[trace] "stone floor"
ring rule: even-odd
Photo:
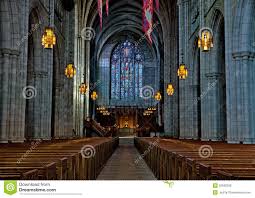
[[[139,158],[139,154],[135,147],[133,145],[123,144],[118,147],[118,148],[111,157],[99,175],[97,179],[100,180],[156,180],[155,176],[153,174],[143,159]]]

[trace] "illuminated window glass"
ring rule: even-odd
[[[114,50],[111,56],[111,99],[129,99],[133,100],[139,97],[139,91],[142,87],[143,71],[143,56],[138,48],[130,41],[126,40],[126,41],[118,45]]]

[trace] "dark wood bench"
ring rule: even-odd
[[[106,162],[118,145],[118,138],[88,138],[84,139],[66,140],[54,141],[54,143],[48,142],[43,142],[37,145],[35,149],[31,150],[31,144],[27,143],[23,144],[2,144],[0,151],[0,179],[24,179],[28,178],[41,179],[95,179]],[[95,149],[94,155],[89,158],[83,158],[82,147],[88,145]],[[26,152],[30,150],[30,152]]]
[[[255,145],[231,145],[224,143],[209,142],[189,141],[174,140],[172,139],[168,140],[160,139],[159,142],[152,147],[150,146],[158,139],[152,138],[135,138],[135,145],[141,154],[147,153],[144,158],[148,165],[152,170],[158,179],[221,179],[219,178],[250,179],[255,178],[254,170],[255,168]],[[208,158],[201,157],[199,153],[199,148],[204,145],[210,145],[213,149],[213,154]]]

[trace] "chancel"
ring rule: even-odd
[[[0,179],[67,179],[74,180],[95,179],[104,180],[207,179],[255,179],[255,94],[254,75],[255,71],[255,0],[249,0],[83,0],[0,0],[0,175]]]

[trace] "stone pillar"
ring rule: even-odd
[[[255,112],[254,108],[255,104],[254,95],[255,86],[254,82],[255,68],[255,46],[254,31],[254,15],[255,11],[254,8],[255,2],[252,0],[248,0],[244,5],[242,1],[238,1],[233,7],[233,0],[224,0],[225,25],[226,65],[226,73],[227,105],[227,139],[228,143],[238,143],[242,142],[246,144],[255,144]],[[233,17],[233,13],[236,13],[236,17]]]
[[[164,43],[164,88],[164,104],[161,106],[164,108],[163,111],[164,131],[164,135],[169,137],[173,137],[178,138],[178,125],[179,127],[178,114],[178,80],[177,76],[178,60],[177,56],[178,54],[178,37],[177,33],[178,19],[178,10],[174,0],[172,4],[171,2],[172,7],[170,11],[172,16],[174,17],[169,24],[169,25],[162,27],[164,31],[163,38],[165,42]],[[175,91],[174,96],[168,96],[166,90],[169,83],[173,84]]]
[[[81,36],[81,31],[83,27],[83,24],[79,23],[81,22],[81,18],[79,16],[79,12],[81,11],[79,5],[79,0],[75,5],[75,43],[74,52],[75,50],[74,56],[75,64],[77,67],[77,73],[75,77],[74,78],[74,82],[73,103],[73,118],[74,128],[76,132],[77,135],[81,136],[83,135],[84,117],[84,103],[86,96],[87,95],[82,95],[79,90],[79,85],[80,87],[81,83],[85,83],[87,85],[85,81],[85,72],[86,60],[84,60],[84,56],[86,57],[87,52],[85,51],[84,42],[84,41]]]
[[[212,53],[211,51],[206,53],[201,50],[200,51],[200,61],[201,65],[200,70],[200,84],[201,94],[199,100],[200,98],[201,104],[201,140],[206,141],[210,140],[210,139],[214,140],[214,139],[216,132],[212,132],[213,128],[213,125],[211,121],[213,120],[216,115],[215,106],[215,97],[216,91],[214,83],[216,78],[213,73],[209,75],[208,68],[212,66],[210,61],[208,64],[209,54],[207,53]],[[207,26],[205,25],[204,10],[205,2],[202,0],[200,0],[200,29]]]
[[[90,83],[90,41],[86,41],[85,44],[85,69],[86,77],[85,75],[86,84],[89,85]],[[89,91],[86,96],[85,101],[85,109],[84,114],[85,112],[85,118],[88,117],[90,117],[90,110],[89,112],[90,106],[90,92],[92,91]]]
[[[0,135],[1,135],[0,139],[0,143],[7,143],[8,141],[9,128],[8,107],[8,97],[9,91],[8,91],[10,79],[9,81],[9,65],[10,55],[6,50],[2,49],[0,50],[1,54],[2,64],[1,62],[2,67],[0,68],[1,78],[0,90],[1,98],[0,108],[1,117],[0,121],[1,127]]]
[[[13,141],[18,141],[19,137],[19,135],[17,132],[17,128],[16,128],[19,123],[16,121],[18,121],[18,117],[17,119],[16,115],[18,111],[18,106],[16,102],[16,97],[17,99],[19,95],[20,97],[19,91],[21,91],[17,89],[18,87],[19,79],[17,77],[19,76],[17,75],[19,67],[18,58],[19,53],[17,52],[16,54],[12,54],[10,58],[10,63],[9,68],[10,76],[9,74],[10,79],[12,79],[10,83],[9,92],[8,96],[9,96],[9,139]]]
[[[5,143],[9,141],[16,142],[24,142],[24,134],[22,128],[20,129],[22,126],[21,120],[19,114],[20,107],[19,104],[19,100],[22,100],[21,95],[22,97],[22,90],[20,90],[20,86],[16,83],[19,82],[19,70],[20,66],[19,61],[19,51],[11,49],[1,49],[0,52],[2,56],[2,63],[1,78],[1,82],[3,82],[0,87],[1,93],[1,102],[0,107],[1,119],[0,126],[1,124],[0,138],[0,142]]]
[[[179,1],[179,64],[183,62],[186,66],[189,72],[188,77],[184,80],[179,80],[179,110],[180,118],[179,122],[180,128],[180,138],[189,139],[197,139],[197,133],[198,132],[194,133],[194,123],[193,115],[197,112],[196,107],[194,104],[194,89],[192,85],[194,77],[190,67],[189,54],[189,24],[189,0]]]
[[[229,84],[228,90],[231,103],[227,106],[228,114],[231,114],[228,120],[229,124],[227,139],[229,143],[239,143],[241,142],[249,144],[251,143],[254,144],[255,142],[255,111],[253,107],[255,106],[254,95],[255,86],[253,81],[255,73],[255,52],[238,52],[233,54],[233,64],[231,65],[233,73],[229,74],[228,78],[231,79],[232,84]]]

